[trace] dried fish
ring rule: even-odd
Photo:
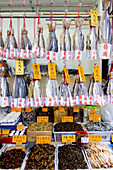
[[[113,130],[113,126],[108,123],[104,122],[90,122],[86,124],[85,123],[84,128],[88,131],[112,131]]]

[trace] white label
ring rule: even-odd
[[[73,59],[76,60],[81,60],[82,58],[83,51],[77,50],[75,50],[74,53]]]
[[[66,60],[66,52],[64,51],[60,51],[60,59],[62,60]]]
[[[33,54],[35,54],[38,58],[39,54],[39,47],[37,46],[33,46],[32,49]]]
[[[86,50],[86,57],[87,59],[96,60],[97,58],[97,51],[95,50]]]
[[[39,98],[34,98],[35,106],[35,107],[39,107],[43,105],[40,103],[42,103],[41,100],[42,102],[41,97],[37,97]]]
[[[24,57],[24,49],[19,49],[18,55],[18,59],[19,58],[23,59]]]
[[[110,58],[111,46],[112,45],[108,44],[102,43],[104,44],[99,44],[99,57],[102,59],[106,59]]]
[[[66,60],[71,60],[71,51],[66,51]]]
[[[81,95],[79,98],[79,104],[84,104],[84,95]]]
[[[58,104],[57,96],[54,96],[53,99],[53,104],[54,106]]]
[[[64,106],[62,105],[64,105],[64,102],[63,97],[59,96],[58,105]]]
[[[108,95],[108,103],[111,103],[111,97],[112,96]]]
[[[73,106],[74,106],[74,102],[72,97],[70,97],[70,105]]]
[[[11,107],[16,108],[17,108],[18,103],[18,99],[14,98],[16,99],[12,98],[12,100]]]
[[[18,108],[24,108],[25,106],[25,98],[18,98]]]
[[[69,106],[69,98],[65,98],[64,101],[64,106]]]
[[[105,96],[102,96],[102,104],[105,105],[106,104],[106,100]]]
[[[4,48],[0,47],[0,56],[4,56],[3,55]]]
[[[81,143],[89,143],[89,137],[81,137]]]
[[[89,100],[88,96],[85,96],[84,99],[84,105],[88,105],[89,104]]]
[[[79,103],[79,96],[75,96],[74,99],[74,105],[78,105]]]
[[[14,49],[10,49],[10,57],[13,58],[17,58],[17,49],[13,48]]]
[[[53,97],[48,98],[47,96],[46,98],[46,106],[53,106]]]
[[[93,105],[93,96],[89,96],[89,105]]]
[[[41,58],[45,58],[45,49],[44,48],[40,48],[40,56]]]
[[[33,107],[34,105],[34,103],[33,98],[27,98],[27,107]]]
[[[4,49],[4,58],[10,58],[9,55],[9,50],[8,49]]]
[[[9,106],[9,97],[2,97],[2,100],[1,107],[5,107]]]
[[[99,95],[95,95],[94,98],[94,103],[98,105],[101,105],[101,97]]]

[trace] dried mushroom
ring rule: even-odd
[[[31,123],[28,128],[29,131],[52,131],[52,127],[53,129],[52,124],[53,123],[39,123],[35,122],[37,123],[33,122],[35,123]]]

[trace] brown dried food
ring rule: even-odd
[[[23,151],[21,150],[23,149],[11,149],[13,150],[9,150],[5,152],[4,151],[0,157],[0,168],[3,169],[11,169],[9,168],[13,169],[21,167],[23,160],[25,156],[25,152]]]
[[[43,145],[35,145],[31,150],[30,154],[28,154],[28,160],[26,161],[26,165],[25,169],[27,170],[28,169],[48,169],[52,170],[54,169],[54,165],[55,151],[55,147],[52,145],[47,144]]]
[[[60,147],[59,146],[58,153],[59,165],[59,169],[65,170],[66,169],[87,169],[88,167],[87,168],[87,163],[85,162],[83,154],[81,150],[82,149],[80,149],[75,145],[65,145]]]
[[[43,122],[45,123],[41,123],[33,122],[35,123],[31,123],[28,128],[29,131],[52,131],[53,128],[52,123],[46,122],[48,123]]]

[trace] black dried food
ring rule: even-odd
[[[64,132],[77,131],[82,131],[83,129],[81,125],[74,122],[66,122],[64,123],[58,123],[54,125],[54,131],[57,132]]]
[[[87,166],[86,160],[85,162],[83,154],[81,150],[82,149],[80,149],[75,145],[65,145],[60,147],[59,146],[58,153],[59,165],[59,169],[65,170],[66,169],[85,169],[89,168]]]

